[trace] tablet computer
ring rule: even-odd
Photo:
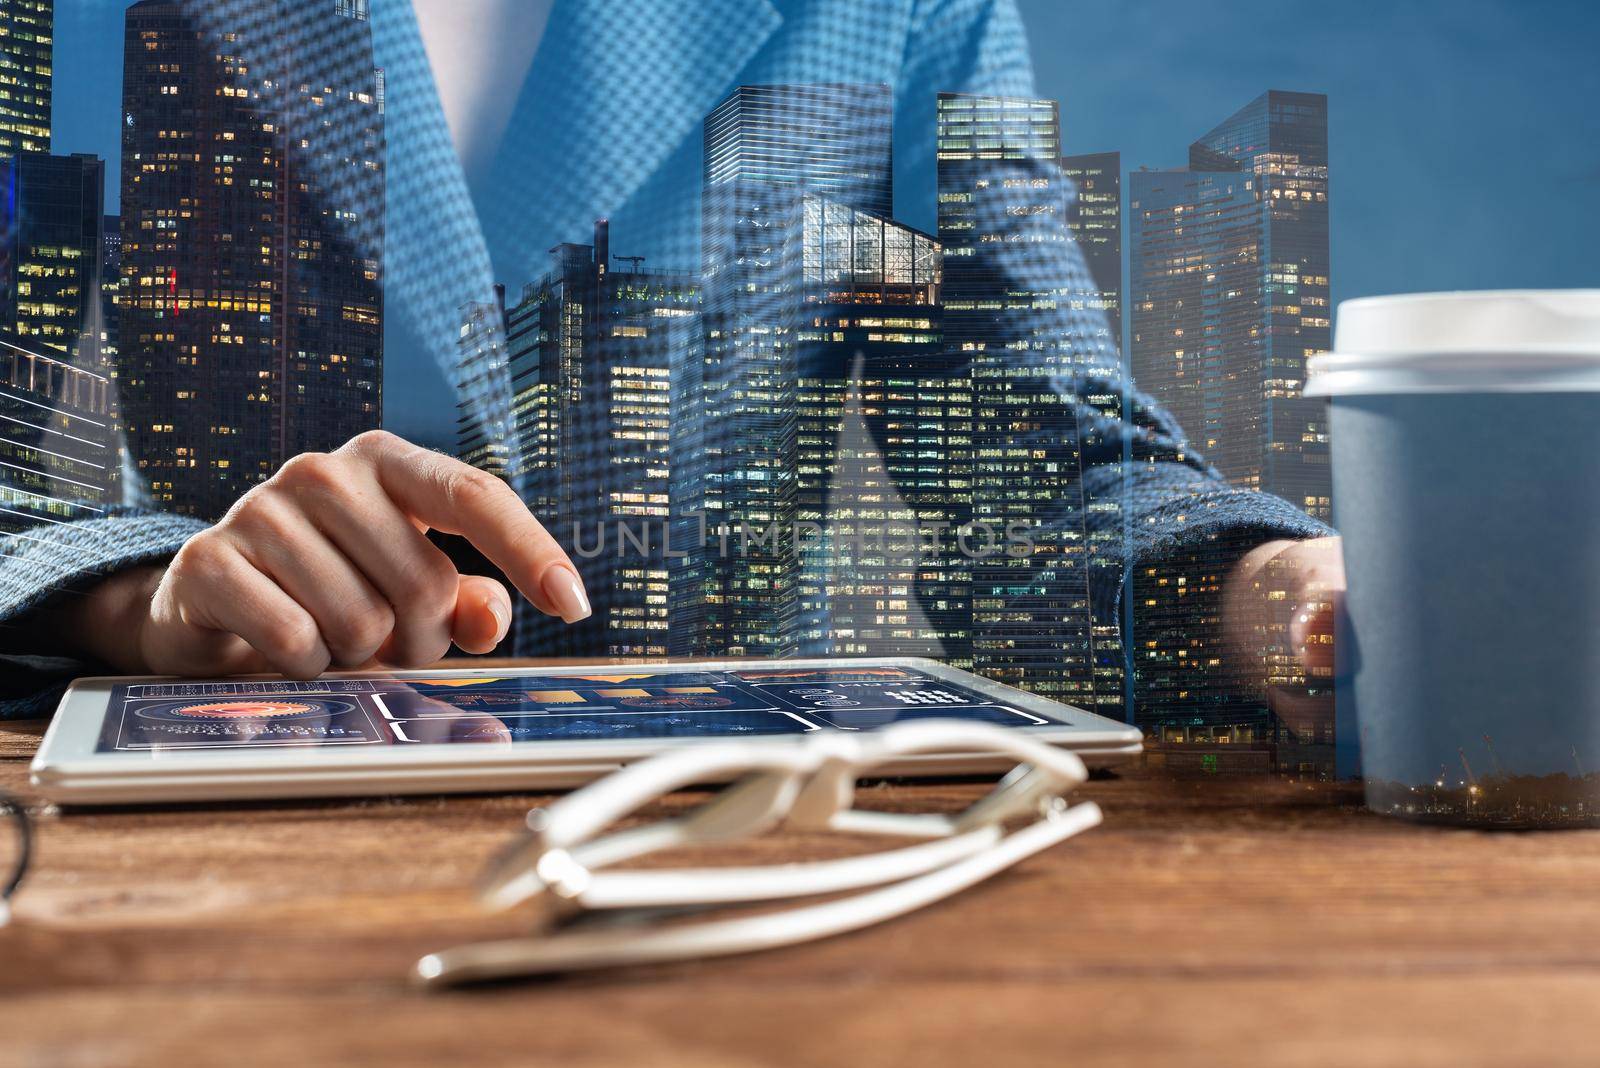
[[[669,748],[740,737],[796,735],[824,730],[868,730],[909,719],[948,717],[997,724],[1070,749],[1092,764],[1108,764],[1140,752],[1138,729],[922,658],[691,662],[587,666],[467,668],[331,674],[307,682],[264,676],[211,681],[168,678],[96,678],[77,680],[65,694],[32,767],[32,783],[52,802],[86,804],[571,788]],[[1006,770],[972,756],[941,754],[882,769],[885,775],[947,774]]]

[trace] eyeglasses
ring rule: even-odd
[[[527,937],[466,945],[425,956],[415,965],[415,976],[426,986],[448,986],[493,979],[743,953],[789,945],[861,929],[942,900],[1101,822],[1101,811],[1091,802],[1069,807],[1061,797],[1088,777],[1081,759],[1069,752],[994,725],[925,719],[867,733],[821,732],[796,739],[743,741],[687,747],[628,767],[527,815],[525,828],[483,874],[479,900],[492,911],[528,907],[536,929]],[[854,808],[856,781],[910,757],[937,755],[1013,760],[1017,765],[984,798],[955,815],[877,812]],[[926,841],[871,855],[777,866],[611,871],[602,869],[664,849],[731,842],[781,826],[791,829],[908,837]],[[731,780],[731,784],[687,814],[602,835],[613,822],[682,787]],[[766,914],[683,924],[657,922],[687,912],[848,892],[851,896]],[[1034,821],[1008,835],[1006,822],[1030,815]]]
[[[0,864],[8,864],[0,880],[0,927],[7,926],[11,917],[11,901],[27,873],[31,858],[32,838],[31,826],[26,811],[20,802],[4,794],[0,794],[0,815],[5,821],[0,824]]]

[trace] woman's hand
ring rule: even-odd
[[[494,578],[458,574],[448,557],[424,536],[430,528],[467,537],[541,611],[573,623],[591,614],[584,587],[571,560],[508,486],[496,477],[378,430],[361,435],[331,454],[308,453],[295,457],[268,481],[250,490],[216,525],[189,540],[166,568],[135,569],[112,577],[86,597],[62,609],[57,623],[62,635],[123,672],[170,674],[229,674],[267,670],[306,679],[332,667],[423,666],[444,656],[452,642],[466,652],[489,652],[505,636],[511,621],[511,596]]]
[[[1345,590],[1341,539],[1330,537],[1303,541],[1282,540],[1265,543],[1244,556],[1235,567],[1224,586],[1223,617],[1231,653],[1238,663],[1259,667],[1258,674],[1270,708],[1292,727],[1303,732],[1331,716],[1335,625]],[[1290,660],[1262,655],[1267,648],[1288,649]]]

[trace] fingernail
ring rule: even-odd
[[[566,566],[559,565],[550,568],[542,580],[542,589],[565,622],[574,623],[586,618],[593,613],[584,588],[576,573]]]
[[[487,601],[488,609],[496,620],[497,626],[494,640],[496,645],[505,638],[509,630],[511,620],[507,607],[501,603],[498,597],[492,596]]]

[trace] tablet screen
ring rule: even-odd
[[[867,730],[907,719],[945,717],[1027,727],[1060,723],[1008,705],[949,680],[900,666],[676,671],[601,669],[585,674],[442,672],[424,677],[368,676],[306,681],[167,682],[118,684],[113,687],[98,751],[207,750],[292,746],[446,744],[483,742],[618,741],[664,738],[798,734],[823,729]]]

